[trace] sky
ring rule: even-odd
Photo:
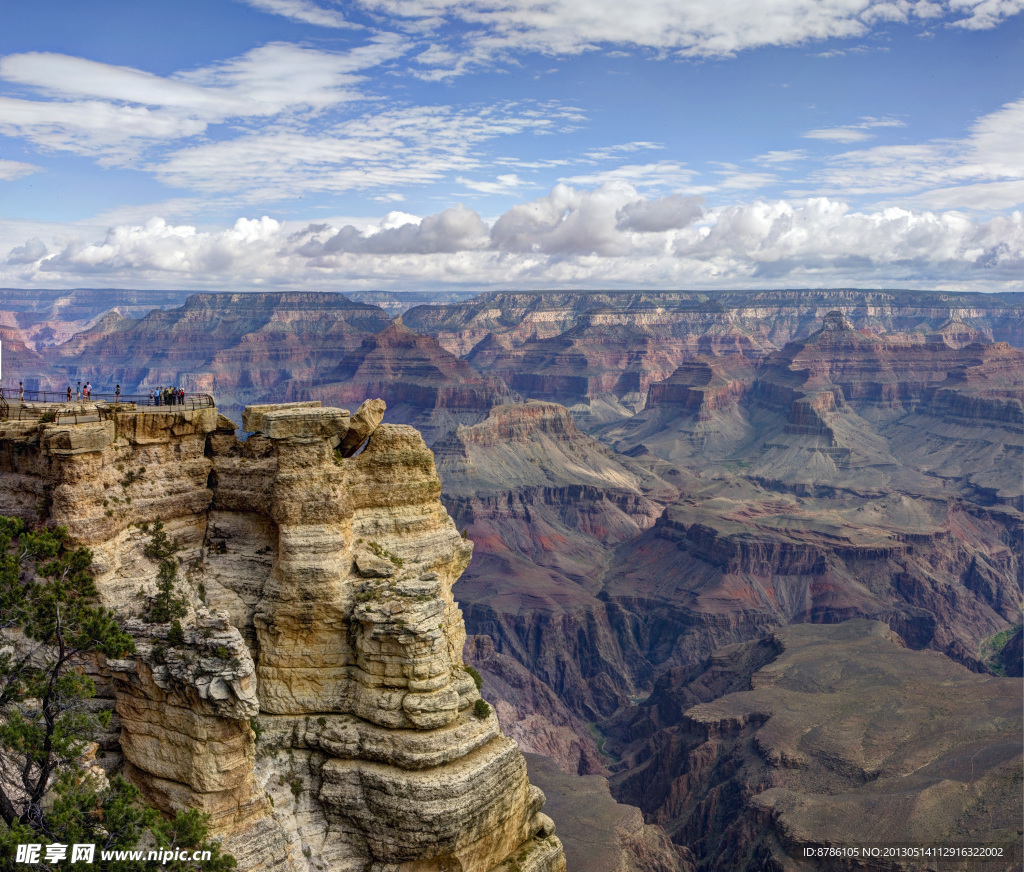
[[[0,1],[0,287],[103,287],[229,290],[456,290],[630,288],[888,287],[990,291],[1024,289],[1024,0],[280,0],[94,0]]]

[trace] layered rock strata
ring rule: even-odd
[[[463,622],[450,588],[470,560],[472,547],[458,532],[439,501],[440,485],[430,452],[412,427],[381,423],[382,403],[370,400],[354,414],[313,403],[246,408],[242,421],[249,440],[238,441],[233,423],[214,410],[101,410],[93,423],[64,425],[17,422],[0,424],[0,512],[66,525],[74,541],[93,549],[102,599],[122,616],[138,643],[137,656],[106,664],[104,686],[118,717],[104,750],[107,769],[120,764],[152,804],[166,811],[193,806],[210,813],[213,828],[245,870],[371,870],[375,872],[445,872],[513,868],[550,872],[564,869],[564,858],[538,789],[530,785],[522,755],[480,700],[473,678],[462,668]],[[185,613],[179,624],[150,622],[160,565],[172,567]]]
[[[612,790],[620,801],[638,803],[651,819],[664,825],[676,843],[691,847],[705,870],[762,869],[811,870],[971,870],[979,861],[968,854],[919,853],[929,846],[985,848],[984,869],[1020,869],[1021,685],[1017,679],[975,675],[938,653],[907,650],[899,637],[879,622],[855,620],[835,625],[795,625],[780,629],[763,640],[723,648],[690,674],[665,675],[645,704],[622,714],[622,740],[611,744],[623,759]]]

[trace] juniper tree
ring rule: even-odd
[[[207,841],[208,817],[192,809],[165,821],[153,809],[142,807],[138,790],[119,775],[109,779],[91,775],[81,761],[89,743],[109,722],[110,710],[94,712],[88,704],[97,691],[87,668],[99,655],[120,659],[136,650],[132,638],[119,627],[112,612],[100,606],[91,570],[92,556],[88,549],[71,547],[65,528],[31,531],[18,519],[0,517],[0,822],[0,858],[13,858],[15,845],[29,843],[96,844],[96,862],[90,868],[104,871],[108,865],[99,860],[101,851],[135,848],[141,837],[150,846],[211,850],[214,859],[201,864],[205,872],[220,872],[236,867],[233,857],[221,853],[219,845]],[[162,868],[170,870],[198,869],[196,864],[173,861]],[[118,860],[109,868],[127,872],[138,864]]]
[[[42,800],[48,791],[65,787],[63,780],[82,768],[76,765],[91,740],[109,721],[110,712],[92,713],[87,703],[95,694],[95,684],[85,671],[90,660],[101,654],[116,659],[134,651],[132,638],[120,629],[112,613],[99,605],[91,570],[92,556],[88,549],[70,547],[65,529],[29,531],[20,520],[0,517],[0,818],[8,825],[29,826],[43,835],[55,836]]]

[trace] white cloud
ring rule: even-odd
[[[12,181],[42,171],[41,167],[29,163],[0,159],[0,181]]]
[[[497,219],[491,231],[493,245],[502,251],[554,254],[597,254],[605,256],[620,256],[628,254],[631,248],[628,238],[618,227],[617,212],[638,199],[635,188],[621,181],[611,181],[592,192],[580,191],[560,183],[547,196],[514,206]]]
[[[384,254],[420,254],[449,253],[486,248],[489,243],[487,226],[476,213],[459,205],[418,221],[413,217],[397,226],[388,226],[386,219],[375,233],[363,233],[350,224],[331,234],[321,225],[311,225],[291,238],[297,244],[295,250],[301,256],[315,259],[315,266],[329,266],[334,262],[330,256],[345,253]]]
[[[454,172],[462,173],[480,168],[477,145],[500,136],[553,129],[565,115],[559,106],[508,103],[458,111],[446,106],[413,107],[357,117],[313,133],[297,132],[272,127],[219,142],[208,142],[182,149],[145,166],[168,184],[209,192],[242,191],[251,202],[292,197],[303,191],[344,191],[419,185],[439,180]]]
[[[864,117],[859,123],[831,128],[814,129],[803,133],[802,137],[845,143],[864,141],[873,138],[875,135],[866,131],[876,128],[895,127],[902,127],[906,125],[902,120],[894,118],[882,118]]]
[[[752,161],[761,165],[771,166],[790,163],[807,159],[808,154],[805,150],[799,149],[793,150],[780,150],[772,151],[756,156]]]
[[[249,5],[261,11],[286,17],[301,22],[324,27],[335,28],[353,27],[351,23],[347,22],[342,14],[332,9],[325,8],[307,0],[241,0]]]
[[[1024,215],[1021,210],[983,222],[960,213],[904,208],[855,210],[840,201],[823,198],[757,201],[700,212],[693,198],[645,199],[626,183],[616,182],[588,192],[559,184],[547,196],[513,206],[489,227],[475,212],[460,206],[423,218],[396,211],[372,221],[308,224],[295,233],[274,219],[239,219],[232,227],[208,229],[156,220],[111,228],[96,241],[55,233],[53,244],[32,237],[10,249],[0,272],[0,283],[72,286],[95,280],[138,287],[263,287],[321,287],[326,279],[353,287],[413,288],[457,284],[479,287],[626,286],[679,287],[897,284],[912,287],[982,287],[1024,290]]]
[[[867,133],[866,131],[845,127],[832,128],[814,129],[801,134],[805,138],[819,139],[836,142],[847,143],[865,141],[873,138],[873,134]]]
[[[161,218],[154,218],[140,226],[121,225],[110,229],[101,243],[86,243],[77,240],[66,244],[59,252],[40,261],[37,268],[43,273],[84,276],[92,274],[129,275],[135,272],[195,277],[204,274],[233,275],[239,272],[258,273],[267,260],[268,248],[280,235],[281,224],[265,216],[260,219],[239,218],[231,228],[217,232],[202,232],[190,225],[169,225]]]
[[[809,181],[818,193],[840,193],[845,196],[898,194],[911,197],[914,202],[941,208],[999,209],[1022,204],[1022,199],[1007,203],[1007,194],[1020,189],[1015,183],[1024,180],[1024,152],[1019,145],[1024,139],[1024,98],[976,120],[966,137],[960,140],[940,140],[912,145],[883,146],[846,152],[829,158],[824,169],[811,175]],[[979,195],[983,184],[1000,183],[1000,187],[990,187],[995,199],[987,204]],[[963,196],[957,197],[958,188]]]
[[[821,197],[802,201],[763,201],[718,210],[707,227],[680,237],[675,244],[676,253],[684,257],[719,258],[729,256],[747,261],[756,272],[780,275],[798,267],[840,267],[848,263],[859,263],[869,274],[878,264],[930,266],[934,268],[942,264],[976,265],[986,257],[994,257],[1006,266],[1024,257],[1024,233],[1019,212],[1015,224],[979,224],[960,214],[890,208],[871,212],[853,212],[843,203]],[[1011,231],[1000,239],[995,227]]]
[[[576,185],[598,186],[611,182],[625,182],[633,185],[675,189],[688,185],[695,176],[700,175],[697,171],[686,168],[685,164],[673,161],[663,161],[655,163],[627,165],[610,170],[580,174],[560,179],[564,183]]]
[[[647,141],[634,141],[636,142],[623,143],[589,150],[583,154],[585,158],[596,161],[612,159],[618,159],[622,154],[645,150],[657,150],[665,148],[665,144]]]
[[[95,156],[101,165],[125,164],[153,144],[186,139],[206,132],[209,125],[230,120],[291,116],[300,111],[319,111],[361,98],[359,71],[399,56],[409,48],[404,37],[384,33],[345,53],[327,52],[285,43],[270,43],[222,63],[165,77],[134,69],[55,53],[31,52],[0,57],[0,78],[35,89],[51,99],[0,98],[0,134],[23,137],[45,148]]]
[[[965,17],[955,20],[951,25],[967,29],[978,30],[994,28],[1010,17],[1024,11],[1024,0],[951,0],[949,6],[954,13],[967,13]]]
[[[468,188],[479,193],[494,195],[504,195],[512,193],[526,184],[517,174],[501,174],[493,181],[479,181],[457,176],[456,181]]]
[[[644,233],[659,232],[682,228],[703,216],[703,198],[696,196],[672,195],[654,200],[639,199],[626,204],[616,212],[616,227],[621,230],[630,230]]]
[[[55,53],[31,52],[0,57],[0,77],[60,99],[82,98],[157,107],[209,122],[235,118],[271,116],[295,108],[323,109],[362,96],[353,88],[362,80],[356,73],[402,55],[410,47],[405,38],[386,33],[375,36],[365,44],[344,52],[327,52],[288,43],[269,43],[221,63],[165,77],[135,69]]]
[[[891,23],[936,22],[943,17],[961,27],[980,29],[993,27],[1024,9],[1024,0],[830,0],[725,0],[711,4],[680,0],[644,0],[631,4],[626,15],[619,0],[524,0],[511,4],[504,0],[361,0],[360,5],[368,11],[416,23],[427,32],[451,32],[455,22],[469,27],[461,52],[449,45],[445,49],[460,56],[455,65],[447,58],[449,75],[492,58],[525,51],[567,55],[598,49],[646,48],[691,57],[720,57],[763,46],[797,45],[831,38],[857,38]]]
[[[21,136],[44,148],[94,156],[99,164],[105,166],[121,163],[138,152],[142,142],[193,137],[206,129],[205,122],[134,106],[118,106],[98,101],[58,102],[29,101],[12,98],[0,97],[0,134],[13,137]]]
[[[48,250],[45,244],[39,239],[34,237],[28,240],[21,246],[17,246],[10,251],[5,262],[12,265],[18,265],[31,264],[40,260],[47,255]]]

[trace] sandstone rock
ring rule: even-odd
[[[115,435],[115,427],[111,421],[71,425],[43,425],[41,441],[43,447],[51,454],[58,456],[69,456],[87,453],[99,452],[111,445]]]
[[[254,433],[261,430],[264,413],[276,411],[285,411],[301,409],[318,409],[323,406],[319,400],[288,403],[266,404],[255,404],[246,406],[242,415],[242,429],[247,432]]]
[[[383,418],[386,407],[385,402],[380,399],[364,400],[350,420],[349,430],[344,436],[339,446],[342,456],[347,458],[352,456],[372,434]]]
[[[307,872],[308,858],[337,870],[498,870],[508,861],[535,872],[562,872],[565,859],[515,744],[501,735],[494,715],[481,719],[472,714],[480,693],[462,666],[464,623],[450,590],[473,553],[439,502],[440,485],[431,454],[415,429],[378,423],[359,456],[339,459],[335,450],[348,428],[348,412],[309,404],[246,409],[242,427],[257,430],[244,444],[237,441],[216,410],[117,410],[110,421],[58,428],[40,441],[38,431],[4,429],[0,438],[17,447],[18,469],[0,500],[23,517],[34,517],[42,495],[52,520],[66,525],[74,541],[92,546],[101,598],[121,615],[138,646],[135,657],[105,664],[102,705],[115,706],[125,773],[159,809],[198,808],[210,813],[213,829],[247,872]],[[174,546],[177,591],[186,606],[180,638],[169,624],[146,624],[138,614],[155,589],[159,560],[145,556],[157,520]],[[371,401],[357,426],[370,428],[381,408]]]

